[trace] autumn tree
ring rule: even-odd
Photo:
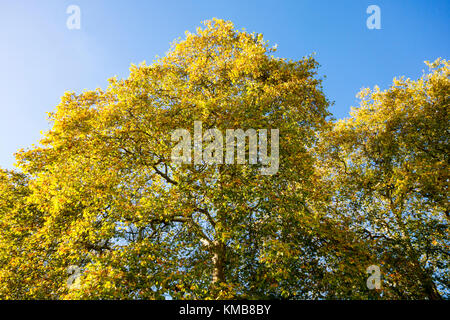
[[[322,147],[318,152],[323,161],[322,165],[331,190],[329,208],[332,215],[346,222],[350,229],[369,241],[369,247],[377,256],[376,262],[381,268],[384,280],[382,294],[385,298],[416,299],[438,299],[449,294],[449,242],[448,233],[449,211],[448,192],[449,170],[449,94],[450,90],[449,65],[447,61],[438,59],[433,63],[427,63],[431,70],[416,81],[404,78],[396,79],[388,90],[382,91],[377,87],[373,90],[365,89],[360,92],[361,105],[353,110],[350,118],[336,122],[331,130],[322,137]]]
[[[42,226],[29,236],[29,243],[40,243],[32,250],[43,262],[35,267],[44,273],[49,272],[53,285],[49,298],[162,298],[168,295],[174,298],[289,297],[317,297],[308,287],[322,281],[321,263],[329,253],[320,252],[314,243],[318,241],[314,223],[321,224],[319,215],[311,208],[316,193],[313,149],[318,133],[326,123],[328,102],[321,90],[321,83],[316,74],[317,64],[311,56],[296,62],[274,57],[274,51],[260,35],[236,30],[230,22],[214,19],[194,34],[187,33],[184,40],[176,41],[166,56],[149,65],[132,66],[130,76],[125,80],[111,79],[108,89],[65,94],[54,112],[50,113],[52,127],[36,147],[17,153],[18,163],[22,171],[31,177],[27,202],[44,214]],[[171,153],[175,143],[171,138],[172,131],[181,128],[192,131],[195,121],[202,121],[204,131],[215,128],[224,132],[228,129],[280,130],[279,146],[280,160],[278,171],[273,175],[261,174],[261,164],[180,164],[172,162]],[[81,269],[81,289],[67,290],[67,267],[74,264]],[[47,283],[37,276],[32,279],[35,292],[45,296],[48,292]]]
[[[150,64],[132,65],[128,79],[111,78],[108,88],[77,93],[67,92],[49,118],[52,125],[37,146],[16,153],[19,172],[0,171],[0,298],[31,299],[131,299],[282,298],[338,299],[439,298],[448,291],[448,65],[446,61],[434,62],[431,72],[418,81],[399,79],[388,91],[363,91],[361,105],[350,118],[335,123],[329,119],[328,102],[322,90],[313,56],[294,61],[274,57],[275,51],[259,34],[236,30],[231,22],[214,19],[174,43],[166,55]],[[192,137],[199,122],[203,133],[216,129],[224,133],[230,129],[268,133],[268,152],[275,152],[273,129],[279,131],[279,162],[272,158],[273,174],[266,174],[262,161],[250,162],[252,150],[247,142],[244,163],[240,163],[236,151],[232,163],[208,162],[205,155],[217,138],[201,137],[203,161],[179,162],[172,160],[172,152],[180,145],[173,135],[179,128]],[[382,290],[368,290],[366,268],[375,264],[381,265],[384,281]],[[73,269],[78,279],[75,286],[71,281]],[[259,160],[263,149],[259,147],[257,153]]]

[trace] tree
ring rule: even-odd
[[[132,66],[128,79],[111,78],[109,87],[80,93],[66,92],[55,111],[48,114],[53,125],[38,145],[15,154],[20,172],[0,171],[0,298],[31,299],[142,299],[279,298],[342,299],[437,298],[448,296],[448,115],[449,70],[445,59],[432,63],[430,72],[417,81],[402,78],[386,91],[362,90],[360,108],[353,111],[351,118],[336,122],[330,121],[327,101],[317,74],[318,65],[312,56],[295,61],[274,57],[274,51],[260,34],[236,30],[231,22],[213,19],[183,40],[175,41],[167,55],[149,65]],[[224,137],[203,135],[203,161],[175,162],[171,154],[180,147],[177,132],[187,141],[198,123],[204,133],[241,129],[244,136],[246,160],[253,158],[252,133],[270,133],[270,153],[276,153],[276,129],[279,133],[279,163],[272,157],[270,165],[278,169],[268,175],[261,160],[262,148],[257,149],[258,161],[241,163],[236,151],[230,164],[207,160],[221,154],[214,144]],[[382,290],[368,290],[366,269],[372,265],[380,265],[384,280]],[[198,155],[198,136],[194,136],[194,158]]]
[[[125,80],[111,79],[108,89],[65,94],[55,112],[49,114],[53,125],[37,147],[17,153],[19,167],[32,178],[31,193],[27,200],[45,215],[42,227],[29,237],[37,239],[46,254],[41,270],[52,270],[54,286],[52,292],[57,298],[162,298],[167,295],[175,298],[290,297],[311,295],[306,284],[321,281],[311,270],[319,268],[320,256],[300,257],[316,249],[310,244],[316,234],[306,224],[320,219],[309,208],[314,193],[314,160],[311,149],[317,139],[317,133],[326,123],[328,104],[316,75],[317,64],[311,56],[295,62],[271,56],[273,51],[260,35],[235,30],[232,23],[214,18],[195,34],[186,33],[186,40],[175,42],[167,55],[150,65],[132,66],[129,78]],[[279,147],[282,159],[278,172],[273,176],[261,174],[261,164],[176,164],[170,159],[174,144],[170,133],[179,128],[192,129],[195,121],[202,121],[204,130],[216,128],[224,132],[228,129],[278,129],[282,137]],[[68,290],[65,285],[69,265],[81,267],[82,290]],[[39,279],[35,277],[36,291],[43,290]],[[304,273],[290,269],[305,266]]]
[[[322,148],[319,152],[323,160],[323,166],[327,168],[331,193],[330,212],[348,222],[350,229],[371,241],[370,249],[377,255],[377,264],[381,266],[384,277],[384,296],[392,298],[438,299],[449,294],[449,242],[448,233],[449,205],[448,201],[449,157],[449,96],[450,86],[448,61],[438,59],[433,63],[427,63],[431,70],[416,81],[402,78],[394,80],[393,85],[386,91],[363,89],[360,94],[361,106],[353,110],[350,118],[339,121],[322,138]]]

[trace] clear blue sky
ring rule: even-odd
[[[336,103],[331,109],[336,118],[346,117],[351,106],[357,106],[356,93],[363,87],[372,87],[377,84],[385,89],[395,76],[419,77],[425,68],[423,61],[442,57],[448,59],[450,51],[450,1],[348,0],[247,1],[167,1],[124,1],[0,0],[0,168],[13,168],[15,151],[38,141],[41,131],[49,128],[45,112],[53,110],[65,90],[79,91],[105,86],[111,76],[127,77],[131,63],[138,63],[145,60],[149,63],[158,55],[164,55],[173,39],[184,35],[185,30],[195,31],[202,21],[215,17],[233,21],[236,27],[261,33],[272,44],[278,44],[277,56],[298,59],[315,52],[321,66],[320,74],[327,77],[324,83],[325,94]],[[369,30],[366,26],[366,8],[373,3],[381,8],[381,30]],[[68,30],[66,9],[71,3],[81,8],[81,30]]]

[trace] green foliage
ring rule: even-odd
[[[175,42],[166,56],[148,65],[131,66],[129,79],[111,79],[107,89],[64,94],[55,112],[49,114],[52,126],[38,146],[16,153],[20,173],[1,171],[0,179],[0,299],[163,299],[169,295],[174,299],[291,298],[439,298],[448,283],[448,85],[448,63],[437,60],[430,74],[417,81],[397,80],[387,92],[363,92],[361,106],[350,119],[334,123],[328,121],[328,103],[316,73],[318,64],[312,57],[291,61],[274,57],[273,51],[260,35],[235,30],[232,23],[215,19],[182,40]],[[171,132],[178,128],[192,129],[194,121],[202,121],[204,129],[280,129],[280,167],[276,175],[261,175],[260,165],[212,165],[174,164],[171,160]],[[373,264],[380,264],[386,280],[382,290],[371,291],[366,288],[366,268]],[[80,267],[79,287],[67,286],[69,266]]]
[[[353,110],[351,118],[337,122],[332,129],[323,137],[321,154],[328,173],[330,188],[334,192],[332,197],[334,215],[348,222],[351,229],[370,241],[370,247],[377,257],[377,263],[383,266],[385,288],[382,293],[389,298],[422,298],[439,299],[443,289],[448,297],[449,271],[449,245],[448,230],[449,208],[448,198],[449,160],[449,94],[450,90],[449,65],[445,60],[438,60],[432,64],[428,63],[431,71],[416,81],[402,78],[394,80],[393,86],[382,93],[377,87],[372,91],[367,89],[360,92],[361,106]]]

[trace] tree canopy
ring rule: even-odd
[[[421,298],[438,299],[449,295],[448,236],[448,145],[449,69],[446,60],[436,60],[420,80],[394,79],[393,86],[385,91],[364,89],[360,94],[362,102],[349,119],[334,122],[317,72],[318,64],[312,56],[295,61],[274,57],[275,50],[258,34],[236,30],[231,22],[213,18],[184,39],[175,41],[166,55],[150,64],[132,65],[128,79],[111,78],[106,89],[65,93],[55,111],[48,114],[52,126],[36,146],[16,153],[18,172],[2,170],[0,174],[0,299],[224,299],[261,298],[360,299]],[[172,138],[172,131],[182,128],[192,132],[195,121],[201,121],[203,129],[279,130],[279,169],[273,176],[261,173],[262,164],[174,163],[170,156],[176,143]],[[375,290],[367,288],[367,268],[379,264],[383,277],[383,288]],[[68,285],[69,270],[77,271],[77,286]]]

